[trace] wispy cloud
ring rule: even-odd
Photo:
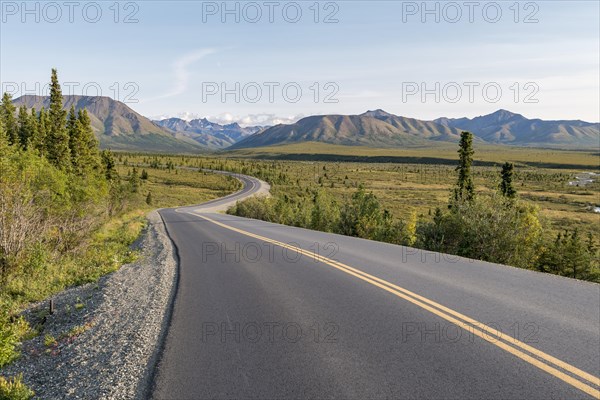
[[[216,52],[214,49],[209,48],[205,49],[201,49],[185,54],[173,62],[172,67],[174,79],[173,84],[173,88],[171,91],[155,97],[144,99],[144,101],[151,101],[168,98],[180,95],[186,92],[188,88],[190,80],[190,76],[189,67],[196,62],[207,56]]]

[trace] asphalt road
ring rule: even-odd
[[[210,212],[262,189],[256,179],[242,176],[246,188],[229,198],[200,206],[160,211],[180,255],[179,286],[164,350],[156,370],[153,394],[154,399],[276,398],[401,399],[586,399],[599,397],[600,353],[600,285],[498,265],[354,238],[240,218]]]

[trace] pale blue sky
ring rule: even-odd
[[[68,6],[59,0],[61,18],[47,2],[27,2],[30,14],[25,13],[20,2],[1,1],[0,76],[4,90],[16,91],[15,97],[24,93],[23,82],[29,90],[42,92],[35,82],[47,83],[51,66],[58,68],[61,81],[79,83],[73,86],[74,94],[83,94],[83,86],[88,84],[88,94],[95,94],[94,85],[107,95],[127,102],[131,107],[147,116],[206,116],[221,122],[233,120],[249,123],[272,123],[320,113],[359,113],[379,107],[396,114],[426,119],[482,115],[503,107],[532,118],[600,120],[600,10],[598,1],[566,1],[518,2],[475,2],[472,23],[465,2],[426,2],[433,14],[423,14],[422,2],[382,1],[339,1],[318,3],[319,15],[315,24],[315,1],[273,1],[273,22],[269,21],[269,5],[264,1],[238,3],[240,23],[235,23],[235,14],[222,15],[222,2],[174,2],[152,1],[124,2],[75,2],[71,23]],[[222,99],[220,84],[235,92],[239,81],[239,102],[232,93]],[[337,22],[324,23],[325,16],[332,13]],[[257,8],[263,13],[260,19],[252,24]],[[134,23],[124,23],[125,17],[133,12]],[[292,24],[297,7],[303,14]],[[459,9],[463,16],[452,24]],[[337,103],[324,102],[327,94]],[[495,17],[498,4],[503,15]],[[237,2],[228,2],[227,7],[233,9]],[[431,90],[423,100],[423,89]],[[297,86],[303,93],[296,97]],[[273,102],[268,98],[272,88]]]

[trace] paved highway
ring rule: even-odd
[[[157,399],[271,399],[275,398],[402,399],[585,399],[600,398],[600,285],[493,264],[386,244],[214,213],[241,198],[265,191],[259,180],[241,176],[245,189],[227,198],[194,207],[160,210],[180,257],[179,283],[163,354],[156,368],[153,397]]]

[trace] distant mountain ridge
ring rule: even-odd
[[[306,117],[293,124],[286,125],[280,124],[253,135],[233,145],[231,149],[251,147],[256,147],[312,141],[344,145],[358,145],[376,147],[400,147],[408,145],[425,145],[429,141],[457,141],[460,136],[460,130],[430,121],[423,121],[394,115],[381,110],[374,110],[358,115],[322,115]]]
[[[74,106],[76,110],[87,109],[91,119],[92,127],[102,147],[123,150],[190,152],[196,152],[204,150],[198,143],[184,136],[165,129],[155,124],[151,121],[133,110],[125,104],[107,97],[97,96],[74,96],[63,96],[63,106],[67,110]],[[12,101],[17,107],[24,105],[29,109],[34,108],[38,111],[43,107],[48,109],[51,99],[47,96],[25,95]]]
[[[215,123],[209,121],[205,118],[188,121],[178,118],[170,118],[162,120],[158,120],[152,121],[157,125],[183,135],[212,150],[218,150],[226,148],[241,140],[264,129],[266,128],[262,126],[242,127],[237,123],[222,125]]]
[[[540,119],[528,119],[521,115],[505,110],[499,110],[493,113],[471,119],[467,118],[439,118],[432,121],[428,121],[398,116],[379,109],[356,115],[322,115],[306,117],[293,124],[277,125],[244,139],[230,147],[232,149],[278,145],[312,141],[343,145],[361,145],[373,147],[401,147],[415,145],[425,145],[432,142],[455,142],[459,140],[461,132],[465,130],[473,133],[476,142],[495,144],[546,147],[554,147],[565,146],[575,148],[600,147],[600,124],[581,121],[544,121]]]
[[[600,124],[586,122],[578,120],[568,120],[546,121],[539,119],[529,119],[520,114],[518,114],[502,109],[490,114],[476,117],[472,119],[466,118],[453,119],[449,118],[439,118],[433,121],[445,126],[469,131],[486,142],[497,144],[506,144],[526,146],[558,146],[563,145],[584,147],[589,146],[600,146]]]

